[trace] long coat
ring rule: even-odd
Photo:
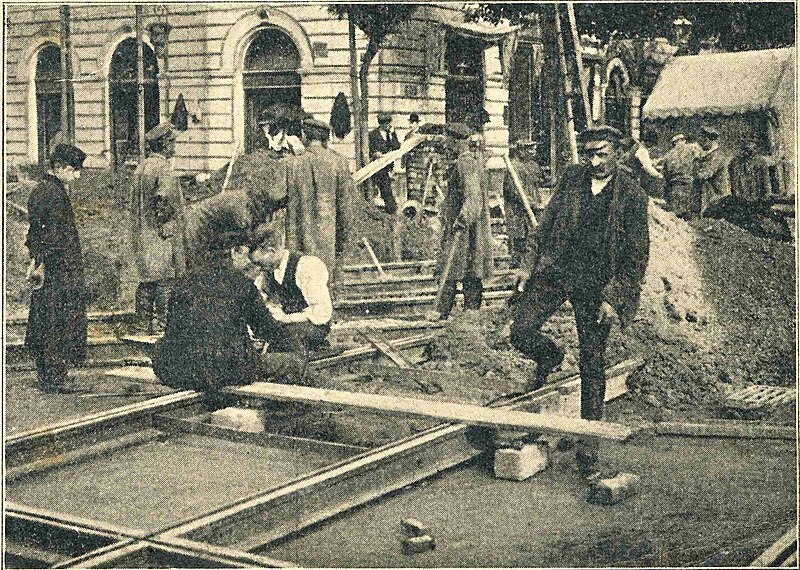
[[[613,190],[609,212],[609,226],[608,255],[611,278],[602,291],[603,298],[615,308],[623,327],[635,317],[649,256],[648,198],[637,182],[624,172],[619,169],[611,182]],[[525,265],[531,269],[531,279],[536,279],[556,264],[569,247],[580,235],[581,189],[591,183],[588,167],[573,164],[566,169],[550,201],[540,217]]]
[[[695,192],[699,195],[701,202],[701,212],[718,202],[723,198],[731,194],[729,171],[730,158],[724,155],[718,147],[697,159],[695,166]]]
[[[130,194],[131,242],[141,282],[150,282],[178,278],[184,274],[186,266],[184,245],[185,237],[185,202],[182,190],[174,174],[168,159],[161,154],[153,154],[140,163],[135,172]]]
[[[335,274],[337,255],[343,252],[353,226],[352,202],[355,190],[347,160],[335,151],[313,143],[296,161],[296,178],[297,192],[290,192],[287,206],[286,223],[287,244],[288,250],[316,256],[323,261],[331,274]]]
[[[71,203],[62,183],[53,175],[46,175],[33,191],[28,202],[30,228],[27,237],[26,244],[36,263],[44,263],[44,285],[32,293],[26,334],[25,345],[35,356],[44,355],[54,359],[59,358],[68,363],[76,363],[85,357],[87,334],[86,297],[81,247]]]
[[[505,172],[503,184],[503,193],[505,205],[506,223],[506,231],[510,238],[524,239],[528,237],[530,222],[509,173]],[[522,161],[512,157],[511,161],[519,176],[532,208],[536,209],[540,202],[539,189],[542,179],[541,169],[535,160]]]
[[[456,251],[450,272],[444,279],[459,281],[467,274],[480,279],[491,277],[494,270],[489,206],[488,177],[485,167],[482,153],[477,153],[463,148],[449,173],[447,191],[441,210],[442,226],[442,239],[436,267],[436,274],[441,276],[454,238],[453,224],[460,215],[466,224],[466,229],[457,235]]]

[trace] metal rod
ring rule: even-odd
[[[139,161],[142,162],[145,157],[145,116],[144,93],[143,30],[142,5],[137,4],[135,7],[135,20],[137,51],[137,115],[138,137],[138,147]]]

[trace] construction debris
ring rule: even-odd
[[[523,445],[520,449],[511,448],[499,449],[495,451],[494,460],[494,474],[496,478],[522,481],[546,469],[550,462],[548,445],[538,444]]]
[[[621,473],[612,478],[605,479],[601,479],[590,484],[589,493],[587,500],[592,503],[607,505],[612,505],[620,502],[638,493],[640,486],[640,476],[628,473]]]
[[[402,549],[404,554],[408,555],[426,552],[434,549],[436,545],[435,539],[427,534],[423,536],[418,536],[407,538],[402,541]]]

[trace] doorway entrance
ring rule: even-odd
[[[484,73],[483,68],[484,50],[485,44],[480,40],[466,37],[451,32],[447,35],[445,58],[447,73],[445,84],[445,116],[446,122],[459,122],[473,124],[476,118],[483,108],[484,94]],[[482,130],[483,126],[478,119],[478,124]]]

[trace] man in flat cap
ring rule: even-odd
[[[693,200],[694,162],[698,155],[694,149],[688,144],[684,134],[679,133],[671,138],[672,147],[668,153],[664,156],[662,161],[665,184],[664,189],[664,197],[667,208],[673,212],[679,217],[686,219],[691,219],[697,215]]]
[[[338,257],[345,251],[353,225],[352,202],[355,190],[347,159],[327,146],[330,135],[330,125],[312,118],[303,120],[303,129],[307,150],[296,160],[296,193],[289,193],[286,215],[286,245],[289,250],[316,256],[323,261],[331,277],[336,275]]]
[[[511,342],[522,353],[537,362],[537,372],[527,389],[537,389],[543,385],[549,373],[562,363],[565,354],[552,340],[539,331],[542,326],[566,300],[570,301],[575,314],[579,343],[579,365],[581,377],[581,417],[588,420],[603,420],[606,379],[604,353],[612,322],[617,319],[623,328],[631,322],[636,312],[649,255],[648,198],[639,185],[618,166],[621,133],[612,127],[598,126],[580,133],[581,164],[567,167],[550,201],[540,217],[527,258],[518,272],[518,289],[522,289],[512,308]],[[579,471],[586,476],[594,474],[597,457],[597,441],[586,441],[581,444],[576,455]]]
[[[153,334],[162,331],[166,321],[167,303],[174,280],[182,276],[186,270],[185,249],[185,201],[181,187],[173,171],[171,160],[175,153],[175,141],[177,134],[171,123],[164,121],[146,133],[145,137],[150,149],[150,155],[141,162],[134,173],[129,202],[130,206],[131,240],[140,282],[136,291],[136,317],[138,326],[144,333]]]
[[[706,209],[713,206],[731,193],[729,171],[730,158],[723,153],[719,145],[719,134],[717,130],[711,127],[705,126],[701,128],[698,140],[705,153],[698,158],[695,164],[694,176],[695,182],[694,192],[695,208],[699,215],[704,215]]]
[[[482,304],[483,280],[492,276],[494,267],[489,205],[488,176],[480,156],[469,149],[469,138],[473,133],[469,127],[461,123],[451,123],[446,126],[448,151],[457,156],[447,176],[447,191],[441,206],[442,232],[441,244],[435,271],[443,292],[439,304],[427,316],[429,320],[447,319],[454,305],[457,282],[462,282],[465,310],[478,310]]]
[[[85,356],[87,335],[86,296],[81,246],[71,202],[65,187],[79,178],[85,155],[79,148],[66,144],[57,144],[51,153],[48,172],[31,193],[28,203],[28,220],[30,225],[26,241],[31,259],[27,277],[33,289],[31,297],[25,345],[35,362],[40,389],[46,392],[75,392],[78,388],[67,378],[68,367],[81,361]]]
[[[503,183],[503,195],[505,207],[506,232],[510,242],[511,268],[518,268],[527,251],[527,242],[532,232],[527,214],[510,173],[506,172]],[[510,159],[518,174],[525,193],[532,208],[536,209],[540,203],[539,189],[542,179],[542,172],[536,160],[536,141],[530,140],[520,140],[515,143],[510,151]]]
[[[401,145],[392,125],[392,114],[381,110],[378,114],[378,128],[369,132],[368,138],[370,158],[373,161],[392,151],[399,149]],[[380,195],[384,202],[386,211],[390,214],[396,213],[397,205],[395,197],[392,191],[390,174],[393,169],[393,164],[391,163],[371,177],[372,181],[379,191]]]

